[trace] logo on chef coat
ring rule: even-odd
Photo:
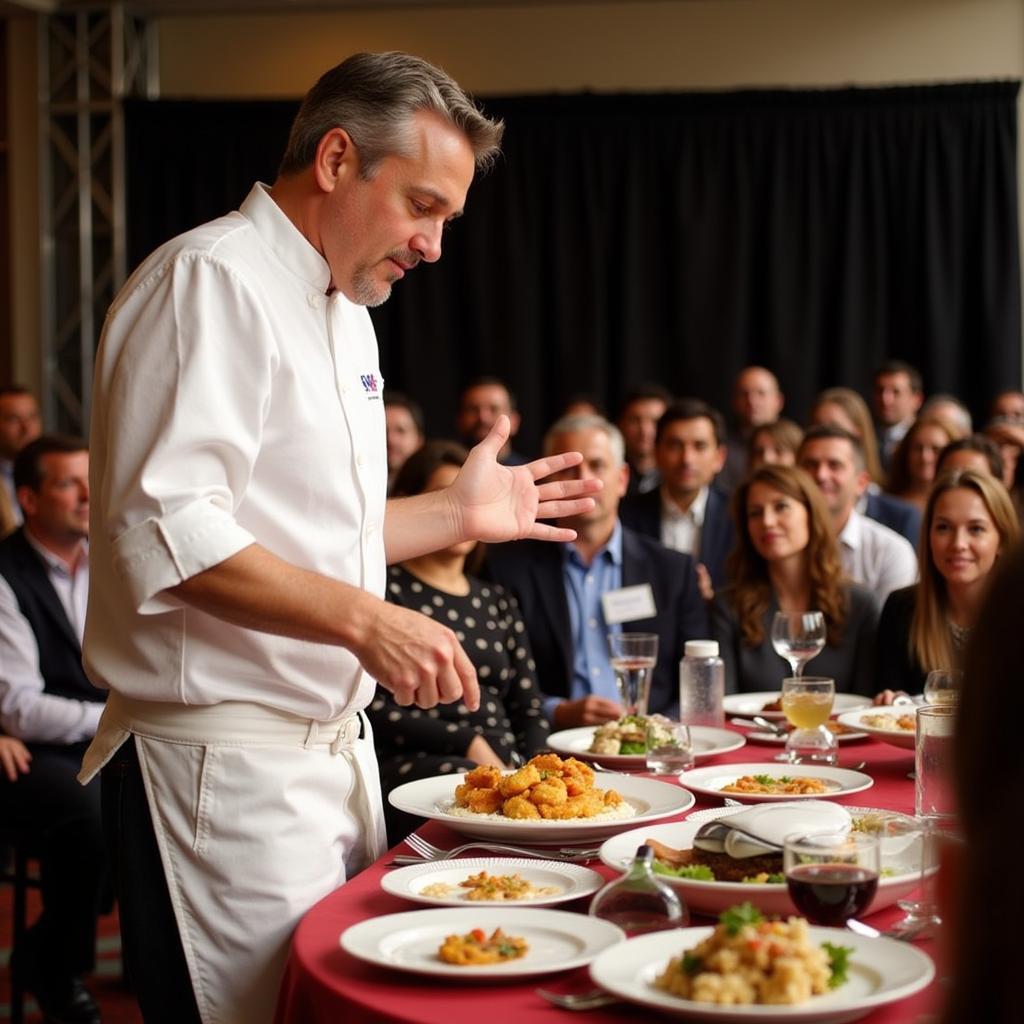
[[[379,386],[379,382],[376,374],[371,373],[361,375],[360,378],[364,391],[368,396],[377,397]]]

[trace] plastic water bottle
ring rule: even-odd
[[[720,727],[724,725],[723,703],[725,684],[724,664],[719,655],[719,646],[716,641],[704,640],[692,640],[686,642],[679,670],[680,702],[680,720],[689,726],[698,725]]]

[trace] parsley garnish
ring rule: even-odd
[[[838,946],[828,942],[824,942],[821,947],[826,951],[830,961],[831,975],[829,982],[830,988],[836,988],[848,981],[849,957],[855,950],[851,947]]]
[[[727,933],[731,936],[737,935],[743,926],[756,924],[764,920],[763,916],[759,910],[747,901],[724,911],[719,917],[719,921],[726,929]]]
[[[752,776],[757,783],[767,786],[774,781],[773,777],[765,774]]]
[[[700,970],[702,966],[702,961],[700,957],[696,956],[689,952],[685,952],[683,957],[682,964],[682,968],[685,973],[691,977],[697,974]]]
[[[637,742],[629,741],[625,741],[620,744],[620,754],[625,755],[632,755],[645,753],[647,748],[645,742],[641,741]]]
[[[674,866],[655,860],[653,867],[654,873],[668,876],[694,880],[714,881],[715,877],[711,869],[706,865],[698,864]]]

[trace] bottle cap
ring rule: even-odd
[[[702,658],[718,657],[719,653],[719,645],[717,641],[707,640],[690,640],[685,643],[684,652],[685,657]]]

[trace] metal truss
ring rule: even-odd
[[[156,25],[129,11],[122,3],[103,4],[39,17],[40,173],[42,302],[40,343],[43,362],[43,410],[46,424],[62,431],[85,435],[88,429],[94,355],[106,310],[126,275],[125,179],[122,99],[133,96],[152,97],[157,94]]]

